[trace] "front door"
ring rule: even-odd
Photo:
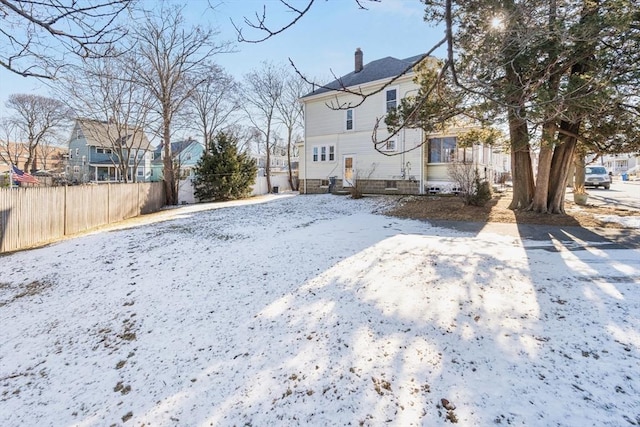
[[[344,160],[343,185],[344,188],[351,187],[355,187],[355,157],[351,155],[347,155],[349,156],[344,156]]]

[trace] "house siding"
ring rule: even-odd
[[[119,161],[116,153],[98,153],[96,149],[101,148],[111,149],[110,145],[102,141],[95,141],[96,135],[89,133],[89,140],[77,120],[69,139],[69,154],[67,166],[67,178],[78,183],[93,182],[110,182],[116,177],[110,174],[110,170],[115,170]],[[139,182],[149,181],[151,173],[151,160],[147,149],[134,148],[128,160],[132,180]],[[140,160],[134,177],[132,168],[135,164],[133,156]]]
[[[358,82],[349,87],[351,91],[370,95],[363,101],[359,95],[321,89],[300,99],[304,103],[305,131],[304,143],[300,144],[300,191],[309,193],[328,192],[327,181],[334,176],[336,183],[332,190],[342,188],[345,171],[345,156],[352,156],[354,160],[353,170],[358,190],[365,193],[394,194],[422,194],[438,188],[445,192],[456,190],[455,186],[448,174],[448,163],[428,163],[429,138],[453,137],[468,129],[464,120],[446,130],[445,134],[426,135],[420,129],[404,129],[390,139],[395,142],[395,149],[382,153],[376,150],[373,141],[373,130],[378,126],[376,140],[383,141],[389,136],[383,118],[387,110],[387,90],[395,90],[396,106],[404,98],[417,95],[419,87],[413,80],[413,72],[401,77],[392,83],[389,71],[399,60],[387,57],[365,65],[364,70],[380,70],[379,74],[347,74],[339,81]],[[492,182],[497,170],[505,171],[508,159],[503,156],[494,157],[491,148],[473,145],[473,158],[482,177]],[[330,161],[313,161],[313,147],[324,147],[335,146],[335,158]],[[353,104],[352,129],[347,129],[347,116],[346,109]],[[379,80],[368,82],[360,77],[367,75],[376,75]],[[338,79],[328,87],[339,87]]]
[[[419,193],[419,182],[422,172],[422,150],[418,148],[423,142],[422,131],[415,129],[402,130],[394,139],[396,146],[396,150],[384,152],[396,155],[385,155],[375,149],[372,139],[372,132],[376,124],[376,119],[383,117],[386,111],[386,89],[372,96],[353,109],[353,129],[346,130],[346,110],[335,110],[326,106],[332,102],[337,105],[355,104],[361,101],[359,97],[349,94],[327,94],[305,102],[305,142],[301,149],[305,154],[301,157],[301,192],[305,191],[305,177],[307,193],[327,192],[327,188],[319,185],[322,180],[327,180],[331,177],[337,177],[337,185],[341,186],[344,175],[344,156],[355,156],[355,171],[357,180],[364,186],[366,192],[387,193],[384,187],[386,181],[407,181],[407,184],[401,184],[392,192],[414,194]],[[396,84],[389,87],[397,91],[398,99],[411,94],[418,89],[408,76]],[[335,159],[331,161],[313,161],[313,147],[335,146]],[[378,141],[389,137],[385,125],[381,121],[378,132]],[[363,92],[373,92],[381,88],[385,82],[378,82],[367,87]],[[362,181],[372,181],[366,184]]]

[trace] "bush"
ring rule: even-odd
[[[194,169],[195,177],[194,181],[195,195],[200,201],[209,200],[229,200],[247,197],[251,191],[251,187],[255,182],[257,167],[255,161],[246,154],[239,152],[236,138],[226,133],[219,133],[209,144],[208,148]]]
[[[485,180],[481,180],[476,166],[469,162],[453,162],[448,165],[448,174],[455,183],[459,191],[465,205],[484,206],[492,197],[491,185]]]
[[[480,180],[478,173],[476,169],[476,175],[474,188],[475,190],[468,198],[466,204],[470,205],[479,206],[484,206],[492,197],[492,192],[491,187],[488,181],[484,180]]]

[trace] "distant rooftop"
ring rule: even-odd
[[[331,82],[326,85],[311,92],[302,97],[304,98],[340,89],[344,87],[352,87],[379,80],[393,77],[411,72],[410,67],[418,62],[425,54],[418,55],[403,59],[399,59],[392,57],[387,57],[373,61],[363,66],[360,71],[353,71]],[[358,68],[357,59],[356,57],[356,68]]]

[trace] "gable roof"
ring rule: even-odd
[[[173,159],[178,156],[189,148],[196,144],[200,145],[200,143],[193,139],[188,139],[186,140],[171,142],[171,154]],[[162,157],[164,145],[161,143],[154,149],[153,156],[153,161],[158,164],[162,163]]]
[[[353,71],[327,84],[323,87],[317,89],[302,97],[301,99],[335,90],[338,90],[344,87],[352,87],[379,80],[394,77],[403,74],[408,74],[413,71],[410,67],[416,64],[419,60],[425,56],[424,53],[404,59],[399,59],[392,57],[387,57],[373,61],[363,66],[362,70],[358,72]]]
[[[116,140],[123,129],[119,130],[116,124],[95,120],[78,118],[76,121],[76,127],[79,128],[87,142],[88,145],[107,148],[111,148],[121,142]],[[150,143],[146,135],[141,129],[124,126],[126,140],[133,138],[133,145],[129,142],[124,145],[139,150],[150,150]]]

